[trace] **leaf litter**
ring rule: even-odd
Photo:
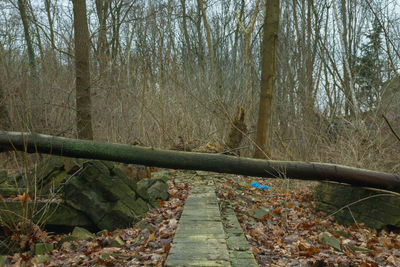
[[[45,255],[36,255],[31,251],[5,257],[9,266],[163,266],[168,254],[183,208],[184,203],[192,186],[196,186],[196,179],[214,179],[218,198],[230,202],[235,212],[259,266],[308,266],[312,267],[333,266],[359,266],[364,267],[387,266],[400,266],[400,235],[391,232],[371,230],[361,223],[346,227],[338,224],[331,218],[322,213],[316,213],[313,192],[316,182],[303,182],[284,179],[256,179],[258,184],[271,186],[266,190],[251,185],[255,179],[236,175],[218,175],[208,173],[201,175],[171,170],[168,175],[174,176],[168,181],[170,198],[168,201],[159,201],[160,207],[149,212],[144,219],[131,228],[120,229],[111,233],[104,231],[92,240],[73,240],[64,235],[48,235],[46,241],[54,244],[55,249]],[[122,242],[123,246],[111,245],[117,236]]]
[[[187,182],[185,176],[182,172],[171,171],[167,174],[174,177],[168,181],[170,197],[168,201],[159,201],[160,207],[152,210],[146,214],[146,217],[131,228],[119,229],[113,232],[102,231],[99,235],[90,240],[74,240],[68,235],[48,235],[46,242],[54,244],[54,250],[46,254],[47,258],[42,255],[34,255],[33,249],[27,252],[21,253],[16,253],[11,256],[5,256],[5,261],[8,266],[163,266],[170,248],[183,208],[184,203],[187,197],[190,187]]]
[[[378,232],[361,224],[355,224],[348,227],[337,224],[332,218],[320,212],[316,214],[313,189],[319,182],[308,182],[285,179],[256,179],[258,184],[272,187],[265,190],[251,186],[255,179],[239,176],[230,175],[223,178],[214,179],[217,185],[217,194],[220,200],[229,200],[232,205],[247,239],[251,245],[254,256],[260,266],[350,266],[374,267],[379,266],[400,266],[400,235],[384,231]]]

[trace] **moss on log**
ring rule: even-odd
[[[0,152],[14,150],[25,151],[29,153],[44,153],[71,157],[95,159],[137,164],[166,168],[199,170],[219,172],[261,177],[285,177],[306,180],[328,180],[360,186],[384,189],[400,193],[400,175],[373,171],[345,166],[324,163],[281,161],[254,159],[215,154],[164,150],[144,147],[84,140],[79,140],[33,133],[12,132],[0,131]]]

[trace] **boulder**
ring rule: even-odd
[[[46,158],[35,167],[30,170],[28,174],[28,178],[26,178],[25,174],[21,174],[16,177],[17,187],[24,188],[31,188],[35,187],[38,191],[38,195],[43,196],[53,193],[57,192],[67,176],[67,174],[64,168],[64,165],[59,156],[52,156]],[[37,184],[31,184],[33,180]],[[12,186],[16,186],[13,183]]]
[[[169,198],[168,191],[168,185],[167,185],[165,180],[160,178],[156,179],[144,179],[138,182],[137,184],[139,193],[147,197],[151,200],[161,199],[165,201]]]
[[[41,224],[45,218],[45,228],[54,232],[69,232],[76,226],[83,227],[93,232],[105,229],[111,231],[120,228],[130,227],[142,219],[148,210],[159,205],[157,199],[168,200],[168,187],[164,179],[144,179],[138,184],[110,162],[102,161],[86,161],[80,166],[73,162],[67,166],[58,156],[47,159],[30,172],[30,176],[35,176],[46,193],[38,196],[53,196],[51,192],[57,193],[58,198],[62,198],[63,202],[45,201],[28,202],[29,217],[36,223],[40,219]],[[23,214],[24,202],[8,201],[0,205],[0,215],[15,219],[15,216],[7,216],[14,212],[18,214]],[[15,188],[15,186],[0,187],[0,192],[3,196],[16,195],[26,191],[23,176],[18,177],[20,187]]]
[[[36,243],[35,246],[35,255],[38,255],[45,254],[54,250],[54,244],[50,243]]]
[[[84,228],[79,227],[75,227],[72,232],[71,235],[71,237],[75,238],[75,240],[91,240],[95,238],[95,235],[89,231]]]
[[[26,203],[26,209],[29,213],[26,217],[32,218],[34,222],[40,223],[45,221],[45,228],[50,231],[55,232],[69,232],[76,226],[83,227],[89,229],[96,229],[96,227],[90,219],[83,213],[63,203],[40,201],[30,202]],[[23,216],[24,203],[17,201],[2,201],[0,204],[0,215],[5,225],[15,225],[17,219]],[[42,212],[36,212],[38,211],[44,211]]]
[[[163,180],[156,180],[148,179],[142,180],[151,182],[138,185],[122,171],[115,167],[110,163],[102,161],[90,161],[83,164],[82,170],[75,176],[68,180],[64,188],[64,196],[66,204],[86,214],[100,230],[105,229],[112,231],[118,228],[129,227],[144,217],[146,212],[157,205],[155,198],[163,198],[165,201],[168,197],[168,188]]]
[[[349,208],[345,208],[334,214],[334,217],[340,224],[351,225],[355,223],[364,223],[369,227],[379,230],[383,229],[400,231],[400,198],[397,196],[383,193],[379,191],[349,186],[348,185],[329,183],[320,183],[315,190],[316,210],[325,212],[327,214],[333,213],[350,204]],[[378,195],[385,194],[385,196],[373,196]]]

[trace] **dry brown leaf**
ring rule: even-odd
[[[28,193],[25,192],[21,195],[17,195],[18,200],[21,202],[25,202],[29,201],[30,198]]]

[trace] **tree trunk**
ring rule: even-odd
[[[76,79],[76,91],[77,125],[78,139],[86,139],[93,140],[93,135],[91,113],[90,81],[89,58],[89,34],[86,13],[86,1],[73,0],[74,25],[75,49]]]
[[[107,64],[106,52],[107,48],[107,36],[106,38],[107,30],[107,24],[106,26],[107,21],[109,4],[108,1],[102,0],[97,0],[95,1],[97,17],[99,22],[98,38],[97,45],[97,54],[99,67],[100,77],[102,78],[107,77],[106,72],[108,71]]]
[[[202,13],[200,8],[198,4],[197,11],[197,15],[196,28],[198,40],[197,54],[198,60],[198,66],[199,66],[202,73],[203,74],[205,70],[204,62],[203,47],[203,40],[201,27],[202,19]]]
[[[46,135],[15,132],[0,131],[0,152],[16,150],[32,153],[42,153],[72,157],[104,160],[166,168],[200,170],[260,177],[283,177],[306,180],[327,180],[360,186],[384,189],[400,193],[400,175],[379,172],[337,165],[322,163],[277,161],[234,157],[220,154],[200,153],[165,150],[144,147],[84,140],[80,140]]]
[[[56,50],[55,42],[54,29],[54,17],[52,17],[51,2],[51,0],[45,0],[45,8],[48,21],[49,24],[50,40],[51,45],[53,52]]]
[[[248,27],[246,28],[239,17],[237,13],[236,14],[238,22],[245,34],[245,48],[244,52],[245,58],[245,68],[244,72],[245,80],[245,84],[246,98],[245,103],[250,106],[247,110],[252,110],[253,100],[253,88],[250,88],[251,76],[250,72],[251,50],[250,44],[251,38],[251,36],[254,30],[254,26],[259,12],[259,6],[260,0],[257,0],[254,10],[253,15],[251,19]]]
[[[192,56],[192,50],[191,46],[190,39],[187,27],[187,20],[186,15],[187,17],[186,10],[186,0],[180,0],[182,7],[182,23],[184,35],[185,40],[187,49],[186,50],[187,55],[186,55],[190,63],[194,62],[193,61]]]
[[[2,66],[6,66],[6,64],[3,57],[0,57],[0,129],[3,130],[10,130],[12,129],[11,124],[9,113],[6,102],[7,101],[6,96],[6,92],[7,92],[5,87],[8,83],[4,80],[6,80],[6,77],[5,68]],[[0,55],[4,55],[4,52],[3,47],[0,47]]]
[[[198,0],[198,7],[201,12],[206,33],[206,37],[207,41],[209,54],[210,70],[213,73],[215,71],[214,62],[214,51],[212,42],[211,37],[211,32],[208,22],[204,5],[203,0]]]
[[[262,59],[261,66],[262,70],[261,79],[261,87],[257,128],[256,144],[259,146],[256,149],[254,157],[259,158],[265,158],[265,154],[269,157],[271,152],[270,148],[266,148],[268,127],[272,127],[270,121],[272,109],[272,100],[274,92],[276,73],[276,52],[278,36],[279,20],[279,0],[267,0],[266,5],[266,13],[264,21],[264,31],[262,49]]]
[[[0,129],[7,130],[11,130],[11,123],[6,104],[5,91],[3,87],[1,86],[5,83],[3,83],[1,73],[0,74]]]
[[[39,97],[38,88],[38,74],[37,67],[33,45],[29,29],[29,22],[27,14],[27,9],[26,11],[27,5],[26,0],[18,0],[18,8],[23,26],[24,32],[25,41],[27,46],[27,51],[29,60],[29,64],[31,72],[31,77],[33,86],[32,95],[33,99],[32,104],[33,104],[32,113],[34,113],[39,107],[38,95]]]

